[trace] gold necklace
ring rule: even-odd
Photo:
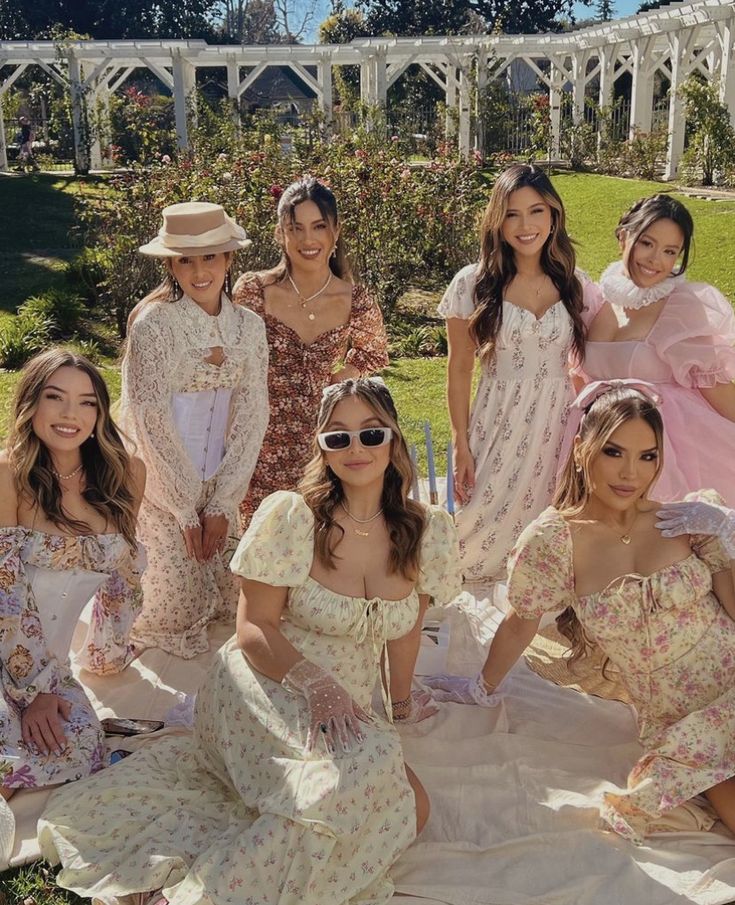
[[[628,545],[631,543],[632,537],[631,532],[637,520],[639,513],[637,512],[635,517],[632,522],[628,532],[621,535],[618,534],[618,530],[609,525],[599,518],[597,521],[615,533],[623,544]]]
[[[376,514],[366,519],[358,519],[351,514],[346,504],[343,501],[339,503],[345,512],[352,521],[360,525],[366,524],[375,520],[381,515],[383,511],[382,507],[378,510]],[[363,537],[368,537],[370,532],[368,531],[363,531],[353,526],[353,530],[356,535]]]
[[[62,475],[57,471],[53,469],[52,470],[53,475],[59,480],[68,480],[74,477],[81,471],[83,467],[83,462],[79,466],[70,473],[66,475]]]
[[[305,309],[307,304],[323,294],[331,283],[333,275],[331,269],[328,278],[325,284],[315,293],[308,297],[306,297],[300,292],[289,272],[287,275],[289,281],[296,294],[300,300],[300,308]],[[316,316],[313,312],[308,312],[308,319],[314,321]]]

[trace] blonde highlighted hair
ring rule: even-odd
[[[656,470],[648,489],[652,486],[663,468],[663,423],[660,412],[652,399],[637,390],[627,387],[613,387],[596,398],[583,413],[577,434],[579,441],[570,454],[557,485],[552,504],[564,518],[573,518],[581,513],[590,496],[590,473],[592,464],[602,452],[614,432],[624,424],[635,419],[642,419],[654,432],[658,454]],[[590,644],[572,607],[567,607],[556,619],[558,629],[571,643],[570,664],[586,654]]]
[[[410,580],[416,580],[419,571],[421,542],[425,525],[425,511],[422,505],[408,497],[414,474],[413,466],[407,446],[398,424],[398,416],[390,393],[382,382],[373,378],[347,379],[328,388],[323,397],[318,415],[316,433],[325,432],[337,404],[347,398],[356,397],[368,405],[382,425],[392,429],[393,435],[390,444],[390,461],[384,476],[381,504],[390,539],[389,568],[390,573],[399,573]],[[328,465],[326,454],[320,448],[314,439],[314,456],[308,464],[299,488],[315,519],[315,553],[327,568],[335,568],[336,550],[344,534],[344,529],[334,520],[334,510],[345,499],[341,481]]]
[[[54,373],[61,367],[71,367],[80,370],[90,378],[97,405],[97,418],[93,434],[80,447],[85,479],[82,495],[86,502],[124,537],[132,549],[136,548],[135,531],[136,527],[135,504],[130,458],[118,429],[111,418],[109,393],[101,375],[88,359],[61,348],[52,348],[35,356],[24,367],[16,390],[13,411],[14,420],[7,442],[8,455],[18,494],[31,508],[37,507],[59,528],[74,534],[92,533],[87,522],[69,517],[63,509],[60,483],[55,474],[50,452],[34,431],[32,423],[44,388]]]

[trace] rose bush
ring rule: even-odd
[[[325,181],[336,194],[350,257],[360,279],[373,289],[388,315],[399,297],[410,285],[444,284],[455,270],[476,256],[476,219],[487,200],[487,177],[481,157],[462,158],[451,145],[443,145],[429,164],[414,164],[375,122],[346,136],[332,135],[318,123],[312,128],[286,132],[268,119],[255,120],[240,134],[220,116],[217,129],[196,129],[191,149],[185,154],[167,155],[148,167],[137,166],[113,181],[113,197],[86,199],[84,212],[91,244],[100,250],[99,260],[107,262],[101,302],[114,313],[120,336],[124,336],[128,312],[142,296],[160,281],[160,263],[137,254],[137,248],[158,232],[163,206],[190,199],[220,203],[246,230],[254,244],[238,255],[235,273],[274,266],[280,255],[274,236],[277,199],[283,187],[307,172]]]

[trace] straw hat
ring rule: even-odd
[[[186,202],[167,206],[163,211],[163,225],[156,238],[139,248],[140,253],[156,257],[197,256],[237,250],[245,248],[252,244],[246,235],[245,230],[229,217],[220,205],[204,202]]]

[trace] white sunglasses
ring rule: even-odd
[[[317,442],[321,449],[327,451],[343,450],[350,447],[354,439],[358,439],[362,446],[368,448],[380,447],[390,442],[393,433],[391,428],[383,427],[372,427],[356,431],[331,431],[317,434]]]

